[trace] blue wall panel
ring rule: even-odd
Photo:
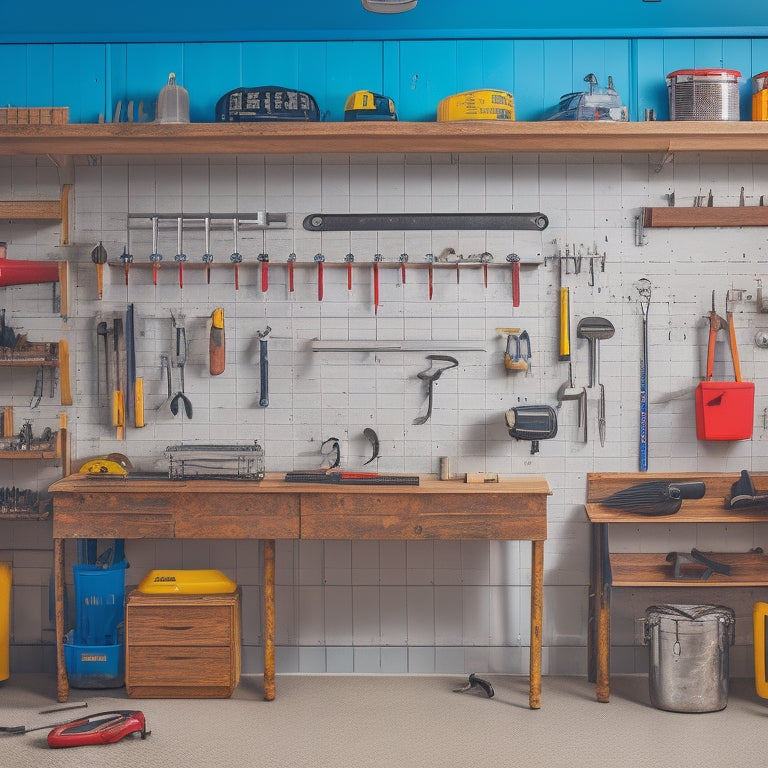
[[[401,85],[400,106],[404,120],[432,121],[436,119],[437,105],[441,99],[457,92],[458,77],[455,41],[406,41],[401,43]]]
[[[368,90],[395,98],[387,92],[383,85],[383,60],[382,43],[374,42],[332,42],[327,44],[327,48],[325,60],[327,69],[325,92],[321,109],[328,114],[326,119],[334,121],[344,121],[344,105],[348,96],[353,92],[359,90]]]
[[[71,122],[95,122],[102,113],[110,120],[117,101],[140,100],[151,106],[172,71],[190,94],[192,121],[213,121],[216,101],[226,92],[240,86],[279,85],[311,92],[327,120],[343,120],[344,99],[353,91],[366,88],[394,98],[400,120],[434,121],[439,100],[449,95],[474,88],[499,88],[514,93],[517,120],[537,120],[557,104],[561,94],[585,89],[584,76],[592,71],[603,85],[611,75],[632,119],[642,119],[645,108],[655,108],[657,119],[668,119],[665,75],[677,69],[712,67],[741,70],[742,119],[749,119],[752,74],[768,70],[768,40],[747,38],[585,39],[339,41],[216,43],[0,45],[0,68],[11,75],[0,82],[0,104],[16,106],[69,106]]]
[[[53,100],[55,106],[70,106],[70,122],[95,122],[104,100],[106,76],[106,69],[103,45],[55,45],[53,51]],[[30,83],[28,98],[30,102],[36,100],[38,85]]]

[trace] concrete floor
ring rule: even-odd
[[[141,709],[151,733],[145,741],[133,736],[111,745],[52,750],[46,744],[47,728],[22,735],[1,735],[0,762],[10,768],[79,768],[101,760],[111,768],[247,768],[390,768],[411,766],[461,768],[572,768],[576,766],[638,768],[653,766],[676,768],[745,768],[764,764],[765,746],[759,736],[768,723],[768,703],[756,697],[751,679],[731,680],[727,707],[719,712],[690,714],[663,712],[650,705],[646,676],[614,676],[610,704],[596,703],[593,686],[581,677],[544,677],[541,710],[529,710],[527,678],[489,674],[495,693],[494,698],[452,691],[466,682],[466,678],[445,676],[277,676],[277,699],[263,702],[260,677],[243,677],[232,698],[223,700],[177,699],[128,699],[124,689],[71,691],[70,701],[87,701],[88,708],[41,716],[37,711],[55,704],[55,681],[49,676],[20,674],[0,686],[1,725],[39,725],[59,722],[111,709]]]

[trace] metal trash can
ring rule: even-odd
[[[669,73],[666,78],[669,99],[670,121],[718,121],[738,121],[740,117],[739,82],[742,74],[737,70],[715,69],[685,69]]]
[[[727,706],[729,666],[729,650],[735,634],[735,616],[732,609],[718,605],[659,605],[647,607],[644,630],[644,642],[649,645],[649,686],[651,703],[658,709],[676,712],[710,712],[722,710]]]

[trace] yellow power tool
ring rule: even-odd
[[[344,121],[397,121],[394,101],[388,97],[365,90],[360,90],[351,94],[347,99],[345,104]]]
[[[114,453],[104,457],[99,457],[85,462],[79,469],[79,473],[95,475],[127,475],[132,468],[132,464],[128,458],[122,454]]]

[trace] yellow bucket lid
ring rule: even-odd
[[[230,579],[221,572],[213,569],[201,569],[199,570],[152,570],[148,572],[137,587],[138,591],[147,594],[198,594],[231,593],[237,589],[237,584]]]

